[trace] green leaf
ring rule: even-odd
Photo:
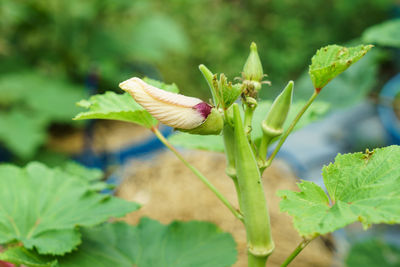
[[[316,54],[312,57],[312,63],[309,68],[309,74],[313,83],[315,89],[320,90],[330,81],[364,56],[373,46],[371,45],[361,45],[354,47],[348,48],[336,45],[329,45],[318,50]]]
[[[17,156],[24,159],[31,158],[39,147],[45,142],[47,135],[45,127],[47,123],[45,118],[36,114],[30,114],[21,110],[14,109],[9,112],[0,112],[0,140],[4,146],[14,153]]]
[[[177,133],[168,138],[171,143],[176,146],[192,149],[196,149],[220,152],[224,152],[224,145],[222,136],[213,135],[205,136],[196,135],[185,133]],[[252,124],[252,138],[257,143],[261,140],[262,134],[261,124],[272,104],[270,101],[260,101],[254,113]],[[327,103],[318,101],[313,103],[313,104],[306,112],[294,129],[297,130],[312,122],[321,118],[328,112],[329,106]],[[293,103],[284,126],[284,129],[288,127],[299,111],[303,106],[305,102],[301,101],[296,103]]]
[[[105,119],[125,121],[138,124],[147,128],[150,128],[157,124],[157,120],[152,117],[144,108],[134,101],[134,99],[127,93],[119,94],[109,91],[104,94],[91,96],[89,100],[82,100],[78,102],[78,106],[88,109],[88,111],[79,113],[74,119],[76,120],[89,119]],[[145,81],[164,90],[177,93],[178,89],[175,84],[168,85],[145,77]]]
[[[295,192],[287,190],[279,191],[278,195],[282,197],[280,205],[281,211],[288,212],[293,218],[294,226],[302,236],[312,236],[332,232],[358,220],[366,227],[380,223],[385,223],[389,224],[400,223],[400,146],[390,146],[385,148],[376,149],[372,152],[338,155],[333,164],[323,167],[323,177],[329,196],[315,183],[304,181],[298,184],[301,192]]]
[[[138,226],[131,226],[122,222],[103,225],[95,228],[83,229],[83,242],[78,251],[59,259],[60,267],[67,267],[77,266],[86,267],[110,267],[129,267],[133,266],[148,267],[160,266],[167,267],[206,267],[231,266],[236,260],[237,255],[235,242],[230,234],[221,232],[216,226],[210,223],[193,221],[189,222],[174,222],[168,225],[163,225],[156,221],[146,218],[142,218]]]
[[[88,100],[83,100],[77,103],[77,105],[90,110],[80,113],[73,119],[77,120],[88,119],[105,119],[125,121],[138,124],[150,129],[157,122],[147,111],[134,101],[132,97],[127,93],[119,94],[109,91],[102,95],[94,95]]]
[[[394,19],[371,27],[364,31],[362,38],[364,42],[372,43],[377,45],[384,46],[400,48],[400,19]]]
[[[30,267],[53,267],[57,266],[57,260],[49,256],[38,255],[35,251],[30,251],[23,247],[15,247],[8,249],[0,254],[0,260],[12,263],[19,265],[22,265]]]
[[[20,168],[10,165],[0,165],[0,244],[12,242],[21,242],[28,249],[36,248],[40,254],[63,254],[70,251],[80,243],[80,233],[75,226],[92,226],[105,221],[111,217],[119,217],[137,209],[139,205],[124,200],[93,192],[91,184],[81,178],[76,177],[59,169],[50,169],[39,163],[31,163],[24,168]]]
[[[372,239],[374,240],[368,240],[363,242],[357,243],[352,246],[346,259],[346,267],[358,267],[362,266],[375,267],[396,267],[400,266],[400,248],[393,245],[382,242],[383,241]]]
[[[61,169],[70,174],[83,179],[91,182],[93,181],[97,181],[103,178],[104,174],[103,173],[100,169],[94,168],[88,168],[74,161],[69,161],[63,165]]]
[[[363,100],[373,89],[377,82],[379,66],[379,60],[382,56],[382,50],[374,49],[365,55],[365,57],[359,62],[340,75],[332,81],[322,90],[318,96],[318,101],[323,101],[329,103],[332,109],[338,109],[352,106]],[[296,99],[300,99],[307,100],[310,96],[313,86],[312,82],[305,71],[296,82]]]

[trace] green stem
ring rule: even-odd
[[[251,267],[265,267],[268,256],[264,256],[262,257],[256,256],[250,253],[248,253],[248,266]]]
[[[252,128],[252,120],[254,112],[254,108],[253,108],[248,105],[246,105],[245,110],[244,125],[245,133],[248,139],[250,140],[250,135]]]
[[[244,215],[244,220],[246,229],[248,253],[252,255],[250,258],[256,257],[248,260],[254,262],[264,262],[264,266],[268,257],[272,252],[274,248],[274,244],[272,239],[269,215],[264,191],[259,170],[255,156],[246,136],[240,114],[238,105],[234,103],[233,108],[234,126],[235,148],[235,160],[238,182],[240,189],[242,205],[241,207]],[[248,265],[251,267],[260,266],[260,264],[256,265]]]
[[[186,166],[212,191],[221,201],[233,214],[235,216],[240,220],[243,221],[244,219],[242,214],[232,206],[230,202],[224,197],[222,193],[218,191],[213,184],[211,184],[207,178],[198,170],[192,165],[184,159],[182,155],[173,147],[157,128],[153,127],[151,129],[158,139],[177,156],[184,164]]]
[[[289,265],[294,259],[315,237],[314,238],[308,239],[303,239],[303,240],[295,249],[283,263],[282,263],[281,267],[285,267]]]
[[[261,166],[261,173],[262,173],[264,165],[265,165],[268,148],[273,139],[273,137],[272,136],[263,134],[259,147],[258,153],[258,157],[259,161],[260,161],[259,166]]]
[[[224,145],[225,149],[225,153],[227,161],[226,174],[233,180],[235,187],[237,195],[239,205],[240,209],[242,208],[242,204],[240,188],[238,183],[237,176],[235,161],[234,148],[235,143],[234,142],[234,130],[232,126],[226,121],[224,125],[223,131]],[[230,120],[229,119],[226,114],[225,116],[226,120]]]
[[[289,127],[280,139],[278,144],[268,160],[267,161],[263,169],[264,169],[271,165],[272,162],[276,155],[279,151],[283,144],[286,140],[289,135],[293,130],[294,128],[305,112],[315,99],[318,95],[319,94],[316,89],[313,94],[310,98],[297,115]]]

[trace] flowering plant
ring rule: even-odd
[[[88,110],[77,115],[74,119],[111,119],[132,122],[150,129],[215,195],[231,212],[234,217],[242,222],[247,234],[248,267],[264,267],[275,246],[270,225],[270,218],[261,179],[261,175],[271,164],[285,141],[293,131],[324,112],[326,105],[313,102],[329,82],[365,55],[373,46],[365,45],[347,48],[335,45],[320,48],[312,59],[309,72],[314,88],[309,100],[304,103],[292,103],[294,84],[291,80],[272,103],[258,100],[258,93],[267,84],[255,43],[250,46],[250,54],[244,66],[241,78],[236,82],[229,81],[224,74],[213,74],[204,64],[199,67],[211,91],[212,101],[208,103],[196,98],[179,95],[176,85],[169,85],[146,78],[142,79],[134,77],[120,83],[120,87],[128,93],[118,95],[112,92],[93,96],[88,100],[82,100],[78,104]],[[99,267],[109,263],[118,266],[227,266],[234,264],[236,255],[232,238],[228,235],[220,232],[213,226],[195,222],[162,226],[148,219],[142,220],[137,228],[120,223],[107,225],[96,230],[85,230],[83,244],[78,251],[64,257],[60,256],[69,251],[80,242],[79,235],[55,250],[43,244],[42,235],[47,233],[47,240],[55,237],[49,233],[51,227],[36,233],[39,222],[32,219],[33,229],[22,235],[16,234],[7,240],[16,240],[22,243],[23,249],[10,246],[0,255],[0,259],[32,266],[51,266],[58,263],[62,266],[76,266],[77,262],[84,265],[94,261],[87,253],[95,255],[102,251],[115,251],[113,255],[122,257],[123,262],[107,261],[97,263]],[[280,209],[293,217],[293,225],[304,239],[280,266],[288,266],[302,250],[316,237],[332,232],[358,220],[367,228],[373,224],[382,223],[392,224],[400,223],[400,146],[391,146],[361,153],[338,155],[333,163],[324,167],[322,173],[326,190],[312,182],[303,181],[298,184],[300,192],[286,190],[277,192],[281,198]],[[226,174],[236,187],[238,205],[233,204],[194,166],[185,160],[173,144],[225,152],[227,162]],[[0,168],[0,172],[13,172],[22,177],[48,173],[48,178],[56,172],[39,165],[31,165],[23,170]],[[110,208],[101,216],[97,215],[96,223],[110,216],[120,216],[139,207],[122,202],[115,212]],[[160,122],[183,132],[169,139],[165,138],[158,128]],[[84,216],[76,218],[75,225],[91,225],[95,223]],[[63,235],[73,232],[72,220],[62,224],[69,229]],[[155,242],[144,241],[143,236],[150,231]],[[113,198],[108,205],[118,205],[117,200]],[[88,192],[94,186],[85,185]],[[102,233],[110,239],[102,240]],[[93,249],[87,244],[96,243]],[[78,201],[75,205],[83,207]],[[0,242],[2,237],[0,228]]]

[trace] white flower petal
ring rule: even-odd
[[[138,78],[134,77],[119,84],[120,88],[126,91],[156,119],[165,124],[175,128],[188,129],[192,129],[202,124],[205,119],[194,107],[195,106],[203,101],[197,98],[190,97],[162,90],[148,84]]]

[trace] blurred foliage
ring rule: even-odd
[[[376,267],[396,267],[400,266],[400,248],[394,245],[386,243],[381,240],[373,239],[357,243],[352,246],[347,256],[346,261],[346,267],[357,267],[361,266]]]
[[[75,102],[84,97],[86,84],[87,92],[96,87],[103,91],[116,89],[119,82],[135,75],[140,76],[145,75],[170,82],[177,82],[184,93],[208,98],[207,87],[196,66],[203,62],[215,72],[225,72],[230,79],[239,76],[248,52],[248,46],[253,40],[257,43],[265,72],[269,74],[273,84],[272,88],[266,87],[262,94],[272,95],[276,93],[289,78],[298,77],[317,48],[330,43],[342,43],[360,35],[365,28],[386,19],[393,4],[393,0],[325,0],[311,1],[289,0],[252,1],[202,0],[193,1],[173,0],[167,2],[160,0],[118,0],[53,0],[1,0],[0,5],[0,121],[0,142],[20,158],[31,158],[47,138],[47,129],[50,124],[56,122],[66,123],[76,112]],[[33,120],[24,128],[25,134],[29,127],[36,129],[31,141],[31,135],[12,134],[23,129],[17,125],[4,129],[4,121],[12,120],[16,113],[19,117],[19,124],[26,124],[28,114]]]
[[[385,20],[388,16],[394,0],[316,0],[312,1],[290,0],[215,1],[211,0],[186,1],[180,0],[169,1],[167,5],[162,5],[162,1],[158,0],[159,4],[154,8],[166,10],[175,17],[184,28],[191,41],[190,54],[185,60],[178,58],[171,58],[171,64],[160,66],[161,71],[167,77],[177,83],[185,93],[188,87],[193,91],[197,90],[199,96],[207,86],[192,66],[202,63],[210,67],[213,72],[224,72],[230,78],[239,76],[248,52],[248,47],[252,41],[256,41],[264,69],[272,83],[272,88],[264,87],[263,94],[268,96],[282,89],[287,80],[296,78],[310,62],[310,58],[318,48],[330,44],[342,44],[354,38],[358,38],[365,28]],[[188,71],[181,75],[184,69]]]
[[[362,36],[363,41],[383,46],[393,47],[400,48],[400,19],[394,19],[396,20],[391,20],[371,27],[364,32]]]

